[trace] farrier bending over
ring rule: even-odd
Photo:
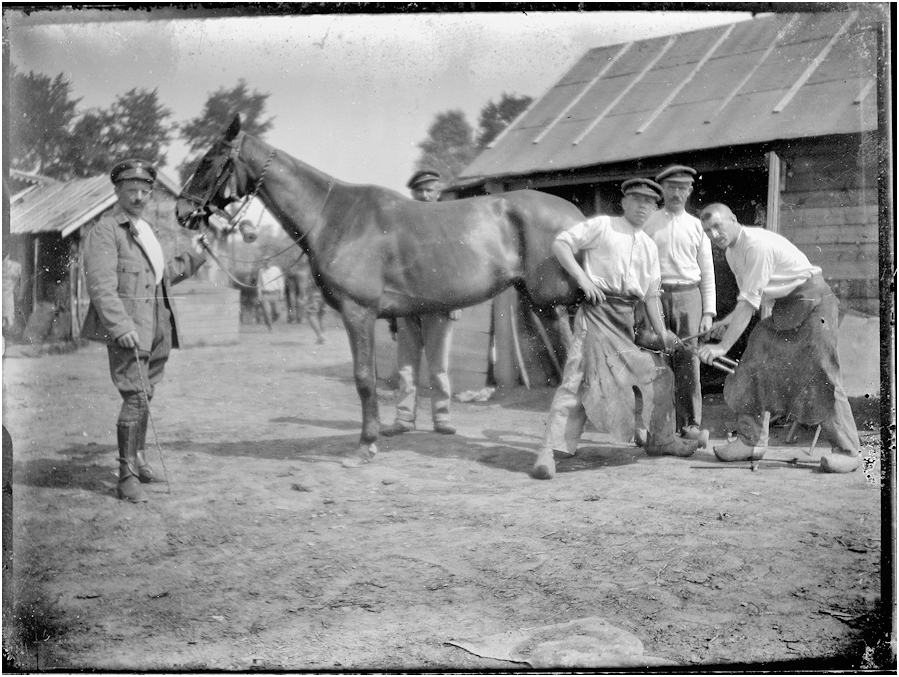
[[[673,350],[676,338],[665,329],[659,303],[661,280],[657,247],[641,228],[662,196],[661,186],[648,179],[631,179],[622,183],[624,217],[596,216],[558,235],[553,245],[553,251],[563,266],[576,280],[586,298],[579,308],[561,384],[555,393],[544,438],[532,474],[539,479],[551,479],[555,472],[554,451],[566,456],[574,455],[587,418],[623,443],[634,438],[634,386],[643,394],[644,416],[649,418],[648,437],[643,449],[650,455],[688,456],[695,452],[698,441],[677,438],[674,433],[674,376],[663,355],[639,348],[634,342],[634,312],[637,304],[644,304],[651,325],[667,350]],[[583,268],[574,257],[581,250],[585,253]]]
[[[826,472],[844,473],[854,471],[858,464],[859,439],[848,399],[843,390],[837,345],[838,301],[825,281],[820,268],[811,264],[805,254],[783,236],[764,229],[741,226],[727,205],[711,204],[699,215],[704,229],[714,245],[724,250],[727,261],[736,278],[739,290],[737,306],[729,315],[713,325],[712,336],[720,339],[720,343],[704,345],[699,351],[700,359],[707,363],[726,354],[746,329],[753,314],[763,305],[772,307],[771,316],[758,323],[751,333],[746,349],[735,372],[726,379],[724,391],[725,402],[738,416],[738,438],[725,446],[713,449],[721,461],[761,459],[768,444],[768,413],[774,415],[789,414],[805,424],[820,424],[835,453],[821,457],[821,468]]]
[[[198,240],[196,250],[188,250],[168,261],[154,231],[156,227],[143,217],[143,212],[150,199],[157,172],[150,162],[133,158],[119,163],[110,171],[117,201],[113,209],[89,229],[85,241],[83,265],[91,304],[81,332],[83,338],[107,343],[111,378],[123,400],[117,423],[119,459],[118,497],[133,502],[146,502],[147,498],[140,484],[158,479],[143,455],[149,412],[146,401],[152,399],[155,385],[161,381],[171,349],[178,347],[177,325],[168,287],[192,276],[207,259]]]

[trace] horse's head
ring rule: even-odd
[[[240,118],[237,114],[223,136],[202,159],[178,197],[176,204],[176,217],[180,225],[195,231],[205,224],[212,213],[223,212],[226,206],[241,199],[235,181],[236,162],[239,151]]]

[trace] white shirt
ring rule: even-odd
[[[702,299],[703,312],[716,316],[716,298],[715,279],[711,243],[704,231],[699,219],[685,212],[676,215],[668,209],[662,208],[649,217],[644,226],[644,231],[655,243],[658,249],[662,284],[683,284],[698,283]]]
[[[258,285],[263,292],[268,292],[283,293],[284,284],[284,280],[281,269],[277,266],[273,265],[270,267],[259,271]]]
[[[658,296],[661,282],[657,247],[643,230],[636,228],[623,218],[600,215],[582,222],[559,234],[555,240],[567,243],[575,253],[584,251],[584,271],[602,291],[617,295],[632,296],[643,299],[649,296]]]
[[[812,276],[822,272],[820,267],[811,264],[805,254],[783,236],[760,227],[743,226],[733,246],[726,249],[726,259],[735,276],[739,289],[738,300],[745,300],[758,310],[762,304],[769,306],[777,299],[786,296]]]
[[[140,218],[133,222],[137,233],[137,239],[147,255],[154,270],[157,285],[162,282],[165,265],[164,257],[161,246],[158,240],[147,222]]]

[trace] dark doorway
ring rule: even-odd
[[[745,225],[766,226],[766,215],[768,180],[768,173],[765,167],[702,173],[695,185],[688,210],[697,216],[706,205],[713,203],[724,203],[731,209],[739,222]],[[726,261],[724,251],[712,246],[715,271],[717,318],[723,318],[735,308],[738,291],[736,281]],[[704,392],[718,392],[722,390],[726,374],[703,363],[701,367],[701,381]],[[745,349],[749,333],[759,319],[755,314],[747,329],[728,354],[735,359],[739,359]]]

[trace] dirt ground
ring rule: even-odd
[[[361,424],[346,335],[332,316],[325,346],[317,346],[307,325],[243,326],[239,345],[176,350],[151,409],[170,485],[148,485],[149,504],[135,505],[116,500],[115,420],[120,402],[108,376],[104,347],[92,343],[72,353],[27,358],[14,346],[3,359],[4,424],[14,439],[14,576],[3,601],[14,629],[3,636],[8,666],[26,670],[509,670],[528,666],[476,656],[446,642],[597,616],[640,637],[646,653],[696,670],[731,665],[792,669],[875,667],[872,627],[880,596],[881,506],[876,409],[854,403],[869,468],[844,476],[819,473],[816,459],[830,447],[822,439],[809,457],[810,429],[791,447],[777,440],[759,469],[717,462],[709,448],[687,459],[646,457],[638,447],[614,447],[602,433],[587,433],[576,458],[562,462],[554,481],[536,481],[529,476],[553,390],[508,389],[481,403],[453,403],[454,437],[433,434],[426,414],[417,433],[381,440],[375,462],[353,470],[339,464],[355,448]],[[719,394],[706,396],[706,421],[717,444],[732,427]],[[381,422],[394,418],[392,395],[381,397]],[[150,429],[150,459],[162,470]]]

